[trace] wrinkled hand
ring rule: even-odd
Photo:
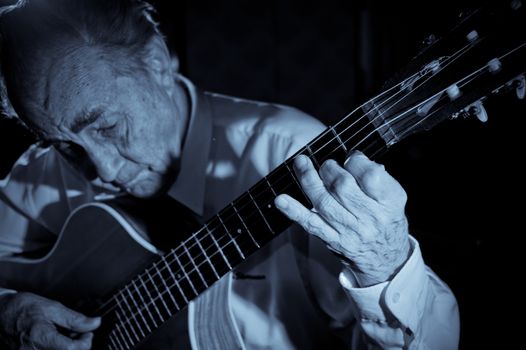
[[[294,163],[295,172],[304,191],[314,206],[312,210],[306,208],[296,200],[285,194],[278,196],[275,201],[276,206],[288,217],[302,226],[304,230],[324,240],[328,246],[351,261],[350,266],[360,285],[364,287],[383,282],[391,278],[407,260],[410,250],[407,219],[404,212],[407,196],[400,184],[386,172],[383,166],[371,161],[362,152],[353,152],[342,167],[332,160],[326,161],[317,172],[309,158],[305,156],[298,156]]]
[[[0,338],[4,344],[13,349],[42,349],[65,350],[86,350],[91,348],[93,335],[93,331],[100,325],[100,318],[89,318],[68,308],[57,302],[29,293],[17,293],[0,296]]]

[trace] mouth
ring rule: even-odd
[[[143,169],[136,174],[129,178],[124,180],[125,181],[115,181],[114,184],[119,187],[123,190],[127,192],[129,192],[131,188],[133,188],[136,184],[144,179],[145,175],[144,174],[146,173]]]

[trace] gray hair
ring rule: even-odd
[[[143,69],[146,44],[155,36],[160,34],[157,23],[152,19],[153,7],[144,0],[21,0],[14,5],[0,6],[0,103],[1,113],[8,117],[23,116],[29,113],[28,108],[43,112],[39,96],[35,96],[36,87],[41,87],[43,75],[53,60],[73,50],[83,47],[96,47],[108,52],[112,49],[128,59],[123,66],[115,69],[133,70]]]

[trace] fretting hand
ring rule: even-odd
[[[387,281],[395,274],[408,258],[410,250],[407,220],[404,211],[407,198],[405,191],[397,181],[385,171],[384,166],[369,160],[362,152],[353,152],[342,167],[332,160],[326,161],[317,172],[309,158],[305,156],[298,156],[294,162],[295,173],[304,191],[315,208],[309,210],[296,200],[285,194],[278,196],[275,201],[276,206],[288,217],[302,226],[304,230],[322,239],[333,250],[342,255],[351,262],[350,267],[360,285],[364,287]]]

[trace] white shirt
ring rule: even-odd
[[[458,345],[459,329],[458,308],[454,297],[449,289],[423,262],[418,243],[411,237],[412,254],[399,272],[389,281],[366,288],[356,288],[351,275],[323,243],[293,226],[251,257],[190,305],[188,323],[191,343],[194,348],[227,348],[235,345],[247,349],[261,349],[376,348],[455,349]],[[191,117],[182,157],[182,171],[168,194],[205,218],[214,214],[324,130],[324,126],[313,118],[293,108],[200,92],[186,79],[180,78],[188,89],[191,101]],[[77,206],[93,199],[97,192],[66,163],[53,148],[43,149],[33,146],[16,163],[9,176],[0,182],[0,255],[11,255],[43,249],[51,244],[68,214]]]

